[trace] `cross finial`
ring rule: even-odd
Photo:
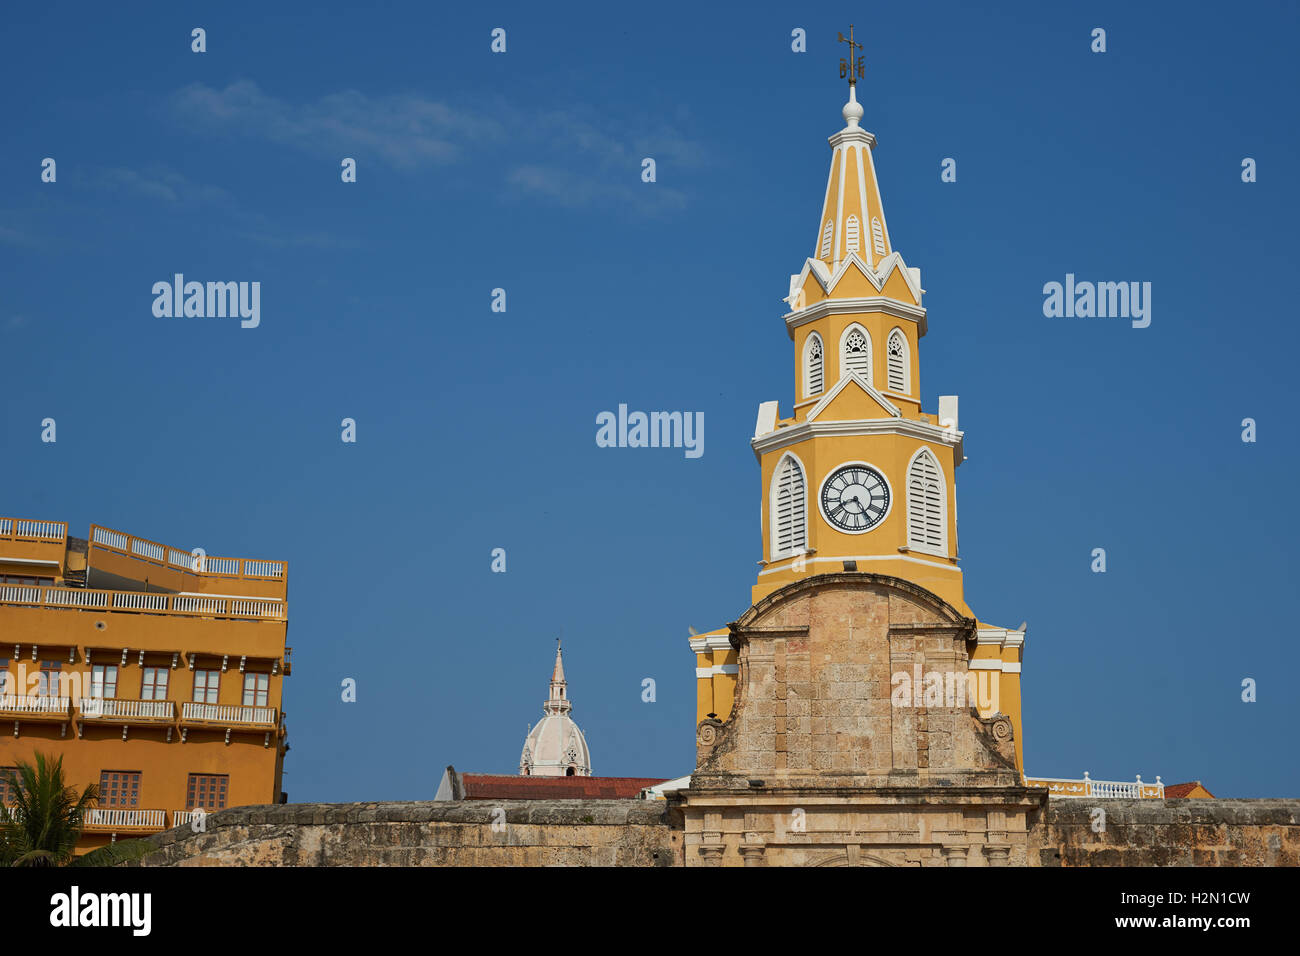
[[[863,58],[860,53],[855,52],[862,50],[862,44],[854,41],[853,36],[854,27],[851,23],[849,37],[845,38],[842,33],[838,33],[838,41],[847,43],[849,47],[849,59],[840,58],[840,78],[848,78],[850,87],[855,86],[857,78],[863,78],[864,74]]]

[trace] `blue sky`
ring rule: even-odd
[[[829,156],[825,138],[842,126],[835,33],[854,21],[868,60],[861,91],[894,246],[923,273],[930,332],[920,345],[923,401],[958,393],[969,458],[958,474],[966,598],[984,621],[1030,624],[1023,677],[1026,766],[1034,774],[1203,781],[1220,796],[1297,795],[1295,589],[1295,326],[1297,9],[1286,3],[1200,4],[948,4],[755,4],[719,11],[700,5],[612,6],[313,4],[310,12],[268,12],[262,4],[13,7],[0,46],[7,135],[0,156],[0,513],[106,525],[189,549],[288,560],[294,673],[285,686],[291,738],[285,785],[293,801],[429,798],[443,767],[514,773],[527,724],[539,718],[556,637],[563,634],[571,695],[600,775],[678,776],[694,764],[694,676],[686,629],[719,627],[744,613],[760,556],[758,467],[748,446],[758,402],[777,398],[788,415],[794,386],[781,297],[813,245]],[[200,280],[260,280],[262,323],[153,317],[151,286],[179,272]],[[1043,317],[1042,286],[1069,273],[1088,280],[1152,282],[1152,323]],[[706,453],[596,447],[595,415],[618,407],[704,412]],[[358,159],[358,182],[340,183],[342,157]],[[192,27],[206,28],[208,53],[189,52]],[[507,54],[488,51],[492,28],[507,29]],[[341,418],[357,420],[357,444],[340,442]],[[358,703],[340,702],[343,678],[358,680]],[[644,156],[657,159],[657,183],[639,181]],[[57,444],[39,441],[44,417],[57,419]],[[1107,53],[1090,53],[1090,32],[1107,29]],[[793,28],[808,31],[808,53],[790,52]],[[1258,161],[1258,183],[1241,182],[1242,158]],[[957,159],[957,183],[939,181],[944,157]],[[57,159],[57,183],[39,181],[45,156]],[[1107,574],[1089,571],[1095,547],[1107,549]],[[1258,421],[1258,442],[1241,442],[1242,418]],[[507,549],[507,574],[489,571],[496,547]],[[1246,677],[1258,681],[1258,702],[1240,701]],[[507,289],[507,312],[489,310],[496,287]],[[657,681],[657,701],[641,701],[642,678]]]

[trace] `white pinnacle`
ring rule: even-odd
[[[850,84],[850,101],[843,106],[842,114],[847,123],[848,128],[857,128],[860,120],[864,113],[863,107],[856,101],[856,95],[855,84]]]

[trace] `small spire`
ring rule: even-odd
[[[555,662],[549,688],[549,696],[544,705],[544,711],[549,714],[562,714],[570,712],[573,707],[567,697],[567,683],[564,673],[562,659],[562,647],[560,641],[557,637],[557,649]]]
[[[562,648],[561,639],[557,638],[557,650],[552,679],[553,683],[558,682],[563,683],[565,680],[562,661]]]

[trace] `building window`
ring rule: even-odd
[[[823,231],[822,238],[821,249],[819,258],[828,258],[830,254],[834,228],[833,227],[833,220],[828,219],[825,224]]]
[[[908,542],[910,548],[942,554],[947,554],[946,539],[947,524],[944,497],[944,480],[937,461],[929,449],[924,449],[913,458],[908,470],[907,485]]]
[[[9,806],[14,803],[17,771],[17,767],[0,767],[0,806]]]
[[[40,577],[16,575],[0,575],[0,585],[29,586],[53,586],[55,579],[51,577]]]
[[[221,810],[226,807],[229,776],[224,774],[190,774],[188,780],[186,810],[201,808],[207,811]]]
[[[805,395],[809,396],[818,394],[823,390],[824,378],[824,360],[822,340],[818,334],[814,332],[808,338],[805,345]]]
[[[806,504],[805,481],[802,468],[796,459],[787,455],[777,466],[772,488],[773,559],[803,552],[806,548]]]
[[[98,804],[100,808],[131,808],[138,807],[142,772],[126,771],[102,771],[101,776]]]
[[[243,706],[249,706],[266,707],[268,702],[269,675],[265,673],[246,673],[244,677]]]
[[[194,702],[213,704],[218,702],[220,671],[215,669],[199,669],[194,672],[194,685],[193,698]]]
[[[166,700],[168,692],[169,670],[163,667],[146,667],[143,671],[141,694],[141,700]]]
[[[59,696],[62,664],[56,661],[41,661],[37,687],[37,696]]]
[[[868,383],[872,383],[872,374],[869,336],[861,326],[854,325],[849,327],[844,336],[842,350],[842,361],[844,373],[855,372]]]
[[[886,251],[885,246],[882,224],[878,217],[873,217],[871,223],[873,242],[875,253],[877,257],[883,257]]]
[[[850,253],[858,253],[860,244],[859,235],[859,219],[855,216],[851,215],[846,222],[846,251]]]
[[[117,687],[118,669],[117,665],[92,665],[90,698],[111,699],[116,697]]]
[[[887,347],[887,368],[888,386],[891,390],[905,394],[909,394],[908,383],[908,368],[907,343],[900,329],[894,329],[889,336]]]

